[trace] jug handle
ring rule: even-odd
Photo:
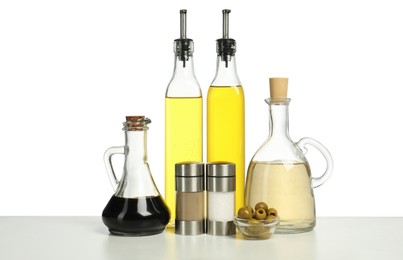
[[[112,186],[114,191],[115,191],[119,183],[119,181],[116,177],[112,164],[112,162],[111,160],[113,155],[118,154],[125,154],[125,146],[114,146],[116,147],[111,147],[106,150],[104,154],[104,161],[107,173]]]
[[[325,146],[324,147],[321,143],[314,139],[306,137],[305,137],[300,140],[299,140],[297,144],[300,148],[304,154],[306,154],[308,150],[304,147],[307,145],[311,145],[320,151],[324,157],[327,163],[327,167],[324,173],[319,177],[312,177],[312,188],[315,188],[320,186],[326,182],[329,178],[332,173],[334,164],[333,159],[330,153]]]

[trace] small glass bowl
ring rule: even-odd
[[[280,219],[278,217],[270,221],[266,220],[258,220],[252,219],[252,220],[237,218],[239,217],[235,217],[234,222],[236,226],[239,231],[245,238],[246,239],[267,239],[271,237],[271,236],[275,231],[276,227],[278,224]]]

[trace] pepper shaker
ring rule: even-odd
[[[204,164],[195,162],[184,162],[175,164],[175,179],[176,201],[175,233],[181,235],[197,235],[205,233],[205,218],[204,183]]]

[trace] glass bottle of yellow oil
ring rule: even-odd
[[[225,161],[234,163],[236,166],[236,197],[235,208],[236,210],[244,205],[244,187],[245,165],[244,103],[244,95],[242,86],[237,74],[235,58],[236,47],[236,43],[234,39],[230,39],[228,33],[228,21],[230,10],[223,10],[223,38],[217,40],[217,68],[215,77],[208,91],[207,102],[207,162]]]
[[[169,225],[173,227],[175,218],[175,164],[181,162],[189,161],[202,162],[202,95],[200,87],[195,75],[193,65],[193,55],[194,45],[191,39],[186,38],[186,10],[180,10],[180,38],[174,41],[175,64],[173,76],[166,90],[165,107],[165,200],[171,211],[171,217]]]

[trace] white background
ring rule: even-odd
[[[164,93],[173,71],[173,40],[179,36],[179,9],[188,8],[188,36],[195,41],[195,71],[205,96],[216,71],[215,40],[221,37],[222,8],[230,8],[230,36],[238,41],[237,57],[238,73],[244,87],[246,104],[246,164],[265,139],[268,131],[267,106],[263,100],[269,96],[268,77],[279,76],[289,77],[289,95],[293,100],[290,106],[290,134],[295,142],[305,135],[319,140],[331,151],[335,162],[334,173],[327,183],[315,190],[318,216],[402,216],[403,171],[400,165],[402,156],[401,90],[403,86],[403,9],[398,1],[162,1],[91,1],[87,0],[53,1],[16,1],[0,2],[0,215],[100,215],[112,192],[103,164],[103,153],[109,146],[122,145],[124,141],[121,123],[126,115],[145,115],[152,119],[149,134],[149,161],[154,178],[162,194],[164,189]],[[308,154],[314,176],[322,173],[325,164],[313,151]],[[115,160],[120,173],[120,160]]]

